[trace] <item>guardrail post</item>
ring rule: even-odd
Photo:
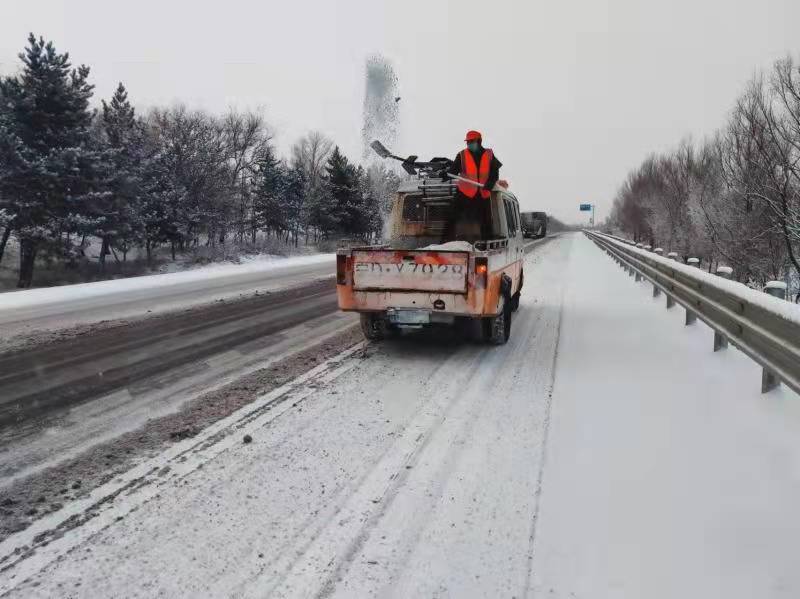
[[[731,279],[733,270],[731,267],[725,266],[718,266],[716,272],[717,276],[727,279]]]
[[[719,351],[728,347],[728,341],[726,337],[721,333],[717,331],[714,331],[714,343],[713,350],[714,352]]]
[[[667,255],[668,259],[674,260],[677,261],[677,258],[678,256],[676,252],[669,252]]]
[[[768,294],[778,298],[784,300],[786,299],[786,295],[787,287],[786,283],[782,281],[768,281],[764,289],[764,291]]]
[[[761,392],[766,393],[780,386],[780,381],[774,373],[766,368],[762,368],[762,379]]]
[[[780,386],[780,380],[774,372],[766,368],[762,368],[762,393],[768,392]],[[777,298],[785,300],[786,296],[786,284],[781,281],[768,281],[764,289],[764,292]]]
[[[713,348],[714,352],[728,348],[728,340],[725,335],[715,330],[714,333],[714,343]],[[716,275],[722,278],[729,279],[731,278],[733,269],[727,266],[717,266]]]
[[[650,245],[645,245],[643,249],[647,251],[651,251],[652,250],[652,246]]]
[[[666,297],[666,307],[668,310],[675,306],[675,301],[671,295],[667,294]]]
[[[653,282],[652,298],[656,298],[660,296],[661,292],[660,288],[654,283]],[[657,255],[662,256],[663,256],[663,248],[658,247],[654,249],[654,251]]]
[[[691,325],[695,323],[697,318],[695,312],[687,308],[685,311],[685,325]],[[699,259],[694,257],[690,257],[686,262],[690,265],[699,268]]]
[[[635,282],[640,282],[641,280],[641,276],[639,272],[637,270],[635,273]]]

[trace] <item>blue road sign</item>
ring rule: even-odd
[[[592,205],[590,204],[580,204],[580,211],[591,211],[592,209]]]

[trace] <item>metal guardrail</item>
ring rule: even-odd
[[[665,258],[649,249],[638,247],[630,241],[592,231],[583,232],[639,281],[643,277],[653,283],[653,298],[665,293],[667,310],[679,302],[686,310],[686,325],[692,325],[698,317],[714,330],[714,351],[724,349],[729,342],[738,348],[763,367],[762,380],[762,392],[767,392],[783,382],[796,392],[800,393],[800,306],[751,289],[741,284]]]

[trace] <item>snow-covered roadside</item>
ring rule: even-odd
[[[66,336],[90,331],[100,323],[107,321],[129,320],[188,308],[216,301],[227,300],[263,292],[271,292],[333,276],[335,272],[335,257],[332,253],[272,260],[252,260],[242,264],[212,265],[187,271],[57,287],[36,289],[0,294],[0,351],[11,349],[16,346],[49,341],[54,331],[63,331]]]
[[[664,296],[653,300],[649,283],[636,283],[587,239],[580,239],[566,274],[568,279],[538,531],[533,562],[536,596],[647,598],[699,597],[800,597],[797,540],[800,535],[800,397],[785,388],[765,395],[760,394],[760,367],[732,347],[714,354],[712,347],[713,332],[699,321],[686,328],[682,307],[666,311]]]
[[[140,293],[146,290],[153,290],[179,286],[200,281],[234,278],[244,275],[289,269],[296,267],[331,263],[335,258],[335,254],[319,254],[317,255],[285,258],[244,260],[242,264],[209,265],[179,272],[150,275],[113,280],[17,291],[0,294],[0,310],[7,310],[103,298],[122,295],[134,291]]]

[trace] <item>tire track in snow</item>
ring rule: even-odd
[[[480,358],[480,348],[469,347],[451,356],[437,365],[426,387],[433,398],[444,396],[451,399],[444,405],[431,405],[431,401],[423,400],[415,411],[419,415],[406,426],[400,438],[385,448],[373,463],[370,469],[351,487],[341,503],[336,502],[328,514],[322,516],[323,526],[317,528],[310,538],[304,539],[301,549],[287,552],[298,557],[292,560],[282,560],[279,569],[285,573],[264,592],[264,588],[259,588],[259,596],[295,596],[302,589],[301,595],[326,594],[334,568],[358,545],[359,531],[365,527],[360,525],[359,514],[363,514],[363,506],[379,505],[405,480],[398,476],[406,472],[421,448],[445,419],[453,403],[454,394],[445,391],[454,386],[459,387],[470,380],[476,372],[475,368],[461,369],[461,373],[467,380],[461,383],[459,379],[447,381],[451,373],[446,367],[453,362],[464,362],[459,354],[467,351],[470,355],[469,366]],[[343,521],[353,523],[345,530],[333,524]],[[316,567],[315,574],[310,581],[305,572]],[[326,558],[331,552],[339,556],[339,560]],[[318,582],[320,577],[326,577],[321,589]],[[347,547],[340,547],[344,541]]]
[[[469,363],[456,363],[456,372],[471,371],[471,375],[460,384],[449,386],[448,395],[455,398],[435,421],[422,425],[412,423],[407,429],[406,438],[398,441],[405,451],[400,453],[395,445],[394,469],[371,470],[370,477],[383,476],[379,480],[360,484],[371,485],[366,489],[361,487],[344,510],[349,516],[347,531],[332,524],[323,533],[329,539],[316,541],[316,546],[295,563],[290,574],[271,590],[275,596],[315,595],[323,598],[342,591],[345,595],[375,593],[375,585],[357,589],[337,587],[340,581],[360,580],[364,577],[353,576],[351,570],[358,555],[372,538],[378,526],[389,535],[394,531],[403,531],[393,545],[394,550],[405,555],[398,564],[396,552],[392,557],[394,569],[402,575],[412,570],[404,567],[417,547],[420,537],[440,506],[438,501],[466,455],[464,447],[488,411],[503,411],[503,399],[516,376],[529,367],[528,361],[524,359],[505,364],[509,356],[526,356],[523,350],[540,351],[547,357],[546,380],[536,383],[543,397],[550,391],[552,379],[552,350],[559,328],[548,319],[542,320],[542,311],[529,301],[519,315],[511,342],[503,348],[481,348],[478,357],[481,361],[475,367],[475,355]],[[409,479],[418,475],[422,458],[431,462],[422,469],[430,471],[424,479],[428,497],[422,501],[411,500],[412,506],[401,506],[397,511],[411,511],[393,527],[381,526],[381,522],[395,507],[395,502],[409,495]],[[554,283],[555,290],[545,286],[544,297],[560,301],[560,286]],[[382,596],[390,594],[396,582],[391,576],[377,593]],[[530,347],[532,337],[550,339],[541,346]],[[408,589],[397,596],[418,594],[418,589]],[[431,451],[431,444],[445,446],[443,451]],[[520,570],[520,586],[526,575],[527,567]],[[376,494],[371,488],[380,488],[379,500],[375,501]],[[377,507],[364,509],[370,502]],[[470,385],[475,381],[479,382],[477,388]],[[416,419],[426,420],[424,414]],[[538,279],[531,277],[531,285]],[[423,433],[414,435],[422,427]],[[507,382],[498,386],[498,380]]]
[[[426,504],[412,501],[380,527],[389,539],[383,542],[376,537],[355,572],[350,572],[339,591],[342,596],[359,596],[371,593],[380,596],[428,596],[444,593],[451,596],[513,594],[522,586],[527,569],[523,561],[512,557],[514,551],[504,539],[516,527],[515,520],[520,518],[526,523],[531,512],[526,497],[531,495],[541,436],[537,428],[540,410],[537,403],[547,395],[551,375],[549,367],[557,330],[548,311],[554,293],[558,298],[558,282],[537,288],[538,302],[524,301],[520,315],[536,315],[533,323],[517,320],[516,337],[520,347],[511,348],[508,354],[490,353],[512,361],[491,376],[495,394],[476,393],[465,441],[458,448],[445,436],[438,440],[440,445],[448,445],[457,458],[452,461],[446,460],[418,481],[420,491],[428,491],[432,484],[445,490],[427,504],[431,517],[410,540],[406,538],[408,529],[417,526],[419,513]],[[396,550],[399,545],[407,553],[399,564]],[[370,569],[369,563],[376,560],[389,566]],[[447,480],[439,484],[442,471],[447,473]],[[386,568],[392,566],[394,571],[384,576]],[[531,283],[542,282],[538,275]],[[481,472],[477,480],[473,472]],[[363,585],[353,587],[353,581]],[[413,491],[406,489],[406,497]]]
[[[481,419],[491,408],[487,401],[498,378],[502,379],[512,369],[504,365],[506,355],[517,353],[526,342],[525,335],[539,324],[541,316],[537,311],[525,310],[516,313],[524,317],[523,321],[517,320],[516,325],[520,334],[513,335],[506,348],[482,354],[483,359],[468,383],[478,380],[477,388],[466,385],[458,390],[458,400],[452,404],[435,430],[431,431],[417,453],[411,471],[401,472],[404,486],[410,477],[420,477],[418,463],[434,450],[430,447],[435,444],[446,446],[441,457],[432,462],[424,479],[429,501],[416,505],[414,518],[407,521],[393,547],[392,571],[381,570],[388,575],[378,596],[403,596],[393,592],[396,573],[407,571],[410,560],[424,532],[428,528],[448,485],[466,456],[464,449]],[[348,560],[340,565],[322,596],[330,596],[334,591],[330,583],[337,579],[344,579],[352,567],[356,551],[361,551],[379,523],[393,507],[400,491],[399,487],[386,501],[361,532],[358,545],[353,548]],[[367,593],[366,589],[358,589],[356,594]],[[402,491],[407,494],[410,489],[406,488]],[[532,317],[533,323],[527,324]],[[492,376],[493,370],[498,376]],[[434,431],[440,435],[434,437]],[[384,525],[384,529],[393,529]]]

